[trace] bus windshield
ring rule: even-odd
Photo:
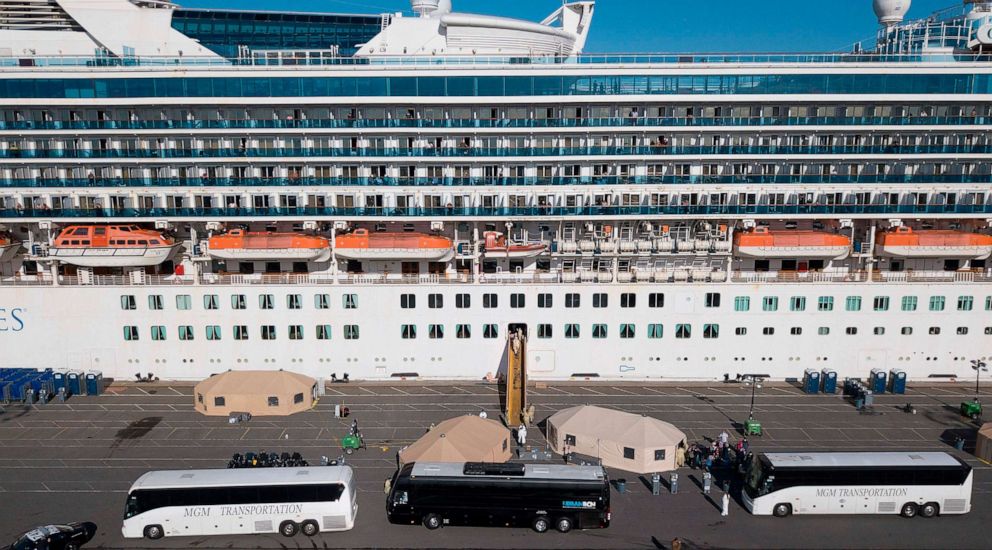
[[[764,469],[760,457],[753,460],[746,475],[745,482],[745,489],[752,498],[767,493]]]

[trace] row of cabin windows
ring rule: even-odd
[[[803,296],[795,296],[788,299],[789,310],[795,312],[802,312],[807,310],[807,298]],[[871,303],[874,311],[889,311],[891,304],[891,298],[887,296],[874,296]],[[819,296],[816,302],[816,311],[834,311],[834,296]],[[845,311],[861,311],[863,306],[863,298],[859,296],[846,296],[845,301]],[[930,296],[929,301],[929,311],[945,311],[947,303],[947,297],[943,296]],[[762,311],[774,312],[779,310],[779,297],[767,296],[761,299]],[[919,300],[917,296],[903,296],[901,300],[901,311],[917,311]],[[737,296],[734,302],[734,311],[743,312],[750,311],[751,305],[751,298],[747,296]],[[958,311],[972,311],[974,307],[974,296],[959,296],[956,305]],[[985,298],[985,311],[992,311],[992,295]]]
[[[301,294],[291,294],[286,296],[286,308],[292,310],[303,310],[303,299]],[[220,297],[214,294],[203,295],[203,309],[208,310],[220,310]],[[275,309],[275,296],[271,294],[263,294],[258,296],[258,308],[264,310],[270,310]],[[246,295],[240,294],[230,295],[231,308],[235,310],[246,310],[248,301]],[[318,294],[314,296],[314,309],[323,310],[330,309],[331,298],[329,294]],[[176,310],[192,310],[192,296],[184,295],[176,295]],[[341,299],[343,309],[357,309],[358,299],[356,294],[342,294]],[[164,300],[162,295],[148,295],[148,309],[153,310],[164,310]],[[126,310],[137,310],[137,302],[134,295],[121,295],[121,309]]]
[[[807,296],[793,296],[788,299],[789,311],[802,312],[807,310]],[[872,300],[873,311],[889,311],[891,303],[890,296],[875,296]],[[767,296],[761,298],[762,311],[774,312],[779,310],[779,297]],[[863,306],[862,296],[847,296],[845,300],[845,311],[861,311]],[[258,295],[258,308],[264,310],[275,310],[275,296],[271,294]],[[973,296],[958,296],[956,306],[958,311],[973,311],[975,300]],[[819,296],[816,302],[817,311],[833,311],[835,298],[831,296]],[[303,310],[303,297],[299,294],[286,295],[286,308],[292,310]],[[740,312],[751,311],[751,296],[737,296],[734,301],[734,310]],[[945,311],[947,300],[945,296],[930,296],[929,301],[929,311]],[[664,307],[666,296],[662,293],[648,293],[648,305],[651,309]],[[916,311],[918,307],[918,296],[903,296],[901,300],[901,311]],[[416,309],[417,294],[400,294],[400,308],[405,309]],[[482,297],[482,308],[497,308],[499,304],[499,294],[486,292]],[[541,292],[537,297],[537,308],[552,308],[554,304],[554,294]],[[621,293],[620,298],[620,308],[634,308],[637,303],[637,293]],[[605,293],[593,293],[591,305],[595,308],[605,308],[609,306],[609,295]],[[455,294],[455,307],[459,309],[471,309],[472,299],[471,294]],[[220,301],[218,294],[203,295],[203,307],[207,310],[218,310]],[[578,308],[581,304],[581,295],[577,293],[565,293],[564,298],[565,308]],[[237,310],[247,310],[247,297],[242,294],[231,295],[231,308]],[[721,293],[706,293],[704,303],[706,308],[719,308],[721,304]],[[430,309],[444,308],[444,294],[430,293],[427,304]],[[330,294],[316,294],[314,298],[314,308],[319,309],[330,309]],[[192,310],[192,299],[190,295],[176,295],[176,306],[178,310]],[[162,295],[148,295],[148,306],[150,310],[164,310],[164,300]],[[526,295],[513,292],[510,296],[510,307],[516,309],[526,307]],[[125,311],[138,309],[135,295],[121,295],[121,306]],[[357,294],[345,294],[341,296],[343,309],[357,309]],[[985,311],[992,311],[992,296],[986,296],[985,301]]]
[[[693,324],[679,323],[674,325],[674,338],[679,339],[689,339],[693,337]],[[618,327],[618,336],[622,339],[632,339],[637,336],[636,324],[622,322]],[[562,328],[562,335],[567,339],[579,339],[582,332],[579,323],[566,323]],[[429,339],[443,339],[446,333],[445,324],[428,324],[426,334]],[[647,339],[662,339],[664,334],[664,325],[660,323],[649,323],[646,327]],[[703,324],[701,334],[703,339],[715,339],[720,337],[720,324]],[[536,324],[536,338],[549,339],[554,337],[555,331],[553,324]],[[597,323],[591,325],[590,335],[595,339],[604,339],[609,336],[608,324]],[[470,324],[454,324],[454,336],[458,339],[471,339],[473,332]],[[404,324],[400,326],[401,339],[409,340],[418,338],[418,326],[413,324]],[[260,339],[269,341],[278,339],[276,325],[261,325],[260,330]],[[222,339],[221,326],[208,324],[205,328],[206,341],[217,341]],[[287,333],[289,340],[304,340],[304,325],[288,325]],[[482,338],[495,340],[499,333],[498,324],[482,324]],[[241,341],[250,339],[247,325],[234,325],[232,336],[234,340]],[[180,341],[194,341],[194,328],[188,325],[182,325],[177,328]],[[315,326],[316,340],[331,340],[331,325],[322,325]],[[162,341],[167,339],[166,326],[151,326],[151,340]],[[359,325],[344,325],[344,340],[356,340],[359,336]],[[124,341],[138,341],[139,333],[137,326],[124,326]],[[736,327],[734,333],[738,336],[747,336],[749,327]],[[909,326],[900,328],[900,334],[908,336],[914,334],[914,328]],[[762,334],[768,336],[776,334],[776,327],[762,327]],[[969,327],[962,326],[955,329],[956,335],[969,335]],[[858,327],[845,327],[845,335],[856,335],[860,332]],[[803,334],[803,327],[790,327],[789,334],[799,336]],[[872,329],[874,335],[886,335],[886,327],[879,326]],[[941,327],[928,327],[928,335],[941,335]],[[830,334],[830,327],[817,327],[817,334],[823,336]],[[984,328],[984,335],[992,335],[992,326]]]

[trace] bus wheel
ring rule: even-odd
[[[430,530],[436,530],[442,526],[442,520],[440,516],[434,513],[430,513],[425,515],[422,522],[424,526]]]
[[[939,507],[938,504],[931,502],[925,504],[920,507],[920,515],[925,518],[931,518],[937,516],[939,511]]]
[[[144,528],[144,536],[151,540],[156,540],[161,538],[164,536],[164,532],[161,526],[157,525],[149,525]]]
[[[286,537],[291,537],[295,536],[298,531],[298,527],[295,522],[289,521],[285,521],[280,524],[279,530],[282,535]]]
[[[792,514],[792,508],[790,504],[785,503],[781,503],[775,505],[773,509],[773,515],[776,517],[786,517]]]
[[[313,520],[305,520],[301,525],[301,530],[304,535],[308,537],[312,537],[318,534],[320,530],[317,522]]]
[[[911,518],[916,516],[918,511],[918,506],[914,503],[907,503],[902,506],[900,514],[903,517],[907,518]]]
[[[557,530],[562,533],[566,533],[570,531],[573,527],[573,523],[571,519],[567,517],[562,517],[557,520],[556,525]]]
[[[540,533],[544,533],[548,531],[550,527],[550,522],[546,516],[539,516],[534,519],[532,523],[532,527],[534,531]]]

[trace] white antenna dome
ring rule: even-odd
[[[411,0],[411,3],[413,11],[422,17],[428,16],[438,9],[439,0]]]
[[[873,8],[880,24],[887,27],[895,25],[903,21],[911,6],[912,0],[873,0]]]

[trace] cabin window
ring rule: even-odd
[[[549,293],[540,293],[537,297],[537,304],[538,308],[551,308],[553,304],[553,295]]]
[[[400,305],[402,309],[416,309],[416,294],[400,294]]]
[[[182,325],[178,327],[178,333],[180,341],[191,341],[194,339],[193,328],[194,327],[186,325]]]
[[[217,325],[209,325],[205,327],[206,340],[211,341],[216,341],[221,339],[221,327]]]
[[[806,298],[801,296],[794,296],[790,298],[790,311],[796,312],[800,312],[805,311],[806,307]]]
[[[648,325],[648,339],[661,339],[663,336],[663,324],[657,323],[653,323]]]
[[[208,294],[203,296],[204,309],[209,310],[215,310],[219,309],[219,300],[217,295],[212,294]]]
[[[136,310],[136,301],[134,295],[121,295],[121,308],[124,310]]]
[[[344,294],[342,295],[343,309],[357,309],[357,294]]]
[[[763,335],[770,336],[775,334],[775,328],[773,327],[764,327],[762,331]]]
[[[635,458],[635,449],[630,447],[624,447],[623,450],[623,454],[624,458],[630,460],[634,460]]]
[[[539,324],[537,327],[537,338],[542,339],[547,339],[552,338],[553,334],[553,329],[551,324]]]
[[[273,325],[261,325],[260,330],[262,340],[276,340],[276,327]]]
[[[715,339],[719,337],[719,332],[720,332],[718,324],[704,324],[704,328],[703,335],[704,339]]]
[[[834,305],[834,298],[830,296],[822,296],[818,298],[817,309],[822,312],[829,311],[833,311]]]
[[[769,312],[773,312],[778,310],[778,297],[764,297],[762,303],[763,311]]]
[[[248,340],[248,330],[246,325],[235,325],[233,328],[234,339],[239,341],[243,341]]]
[[[191,295],[176,295],[176,306],[178,310],[191,310]]]
[[[620,297],[620,304],[621,308],[632,308],[636,307],[636,293],[622,293]]]
[[[440,324],[429,324],[429,338],[434,339],[442,339],[444,336],[444,326]]]
[[[289,340],[303,340],[303,329],[302,325],[289,325]]]
[[[299,404],[303,403],[304,399],[304,394],[302,393],[298,393],[294,395],[294,404]]]
[[[913,327],[902,327],[901,330],[901,334],[904,335],[912,335],[913,333]]]
[[[466,309],[471,307],[471,294],[460,293],[455,295],[455,304],[456,308],[461,309]]]
[[[241,294],[231,295],[232,309],[238,310],[242,310],[246,309],[246,299],[245,295]]]
[[[316,330],[317,340],[331,340],[331,325],[317,325]]]
[[[847,335],[857,335],[858,331],[857,327],[846,327],[845,331]]]
[[[487,293],[483,295],[483,308],[498,308],[498,295],[494,293]]]
[[[862,306],[862,298],[859,296],[847,296],[845,306],[846,311],[860,311]]]
[[[873,301],[873,305],[874,311],[888,311],[890,303],[890,298],[886,296],[876,296]]]
[[[467,339],[471,338],[471,325],[465,324],[457,324],[456,327],[456,338],[461,339]]]
[[[735,311],[740,312],[745,312],[749,311],[750,307],[750,297],[744,296],[739,296],[735,298]]]
[[[138,243],[139,242],[133,239],[130,239],[126,241],[127,245],[137,245]]]
[[[203,395],[198,393],[197,395],[197,399],[198,403],[203,404],[204,402]]]
[[[567,293],[565,296],[565,308],[576,308],[580,307],[580,294],[576,293]]]
[[[879,327],[874,327],[873,329],[873,333],[880,336],[885,334],[886,330],[885,331],[885,327]]]
[[[974,303],[974,296],[959,296],[957,304],[957,309],[960,311],[972,311]]]
[[[428,295],[428,307],[431,309],[439,309],[443,308],[443,295],[438,293],[433,293]]]
[[[829,335],[830,333],[830,328],[828,327],[818,327],[818,335],[825,336]]]
[[[123,326],[124,340],[127,341],[135,341],[139,340],[138,330],[138,326]]]
[[[278,407],[279,405],[279,400],[278,396],[269,396],[267,399],[267,403],[269,407]]]
[[[221,396],[216,396],[214,399],[214,406],[221,407],[226,406],[225,397]]]
[[[621,324],[619,333],[621,339],[631,339],[635,337],[635,324]]]
[[[570,339],[575,339],[579,338],[580,334],[580,329],[578,324],[566,324],[564,328],[564,332],[565,338]]]
[[[344,338],[347,340],[358,340],[360,335],[359,330],[359,325],[344,325]]]
[[[416,325],[410,324],[402,324],[401,327],[401,335],[402,339],[416,339]]]
[[[988,327],[985,327],[984,332],[985,335],[992,335],[992,326]]]
[[[929,334],[932,335],[940,335],[941,331],[941,327],[930,327],[929,330]]]
[[[575,446],[576,444],[576,436],[571,434],[565,434],[564,441],[565,444],[571,446]]]
[[[287,309],[294,310],[298,310],[302,309],[302,296],[298,294],[291,294],[287,296]]]
[[[329,304],[330,302],[328,294],[318,294],[314,296],[315,308],[317,309],[324,310],[329,309]]]
[[[148,306],[150,310],[160,310],[164,309],[164,303],[161,295],[148,295]]]
[[[802,335],[803,331],[802,327],[791,327],[790,332],[791,335],[797,336]]]
[[[593,308],[604,308],[608,307],[608,295],[605,293],[593,293]]]
[[[916,311],[918,306],[918,297],[914,296],[904,296],[901,301],[901,307],[902,311]]]
[[[691,338],[692,329],[690,324],[676,324],[675,338],[680,339],[686,339]]]
[[[162,341],[166,340],[166,326],[151,326],[151,337],[153,341]]]
[[[969,331],[968,327],[957,327],[956,332],[957,335],[966,335],[970,332]]]
[[[988,296],[985,300],[985,310],[988,311],[992,311],[992,296]]]
[[[719,308],[721,304],[721,293],[706,293],[705,298],[705,307],[710,308]]]
[[[514,293],[510,295],[510,308],[525,308],[525,295],[521,293]]]
[[[274,309],[274,299],[273,295],[269,294],[260,294],[259,297],[259,308],[265,310],[270,310]]]
[[[944,311],[946,304],[946,298],[943,296],[931,296],[929,303],[929,311]]]
[[[592,333],[593,338],[598,339],[602,339],[607,337],[607,325],[603,324],[594,324],[592,328],[593,328]]]
[[[649,299],[648,304],[650,308],[663,308],[665,303],[665,295],[662,293],[649,293]]]

